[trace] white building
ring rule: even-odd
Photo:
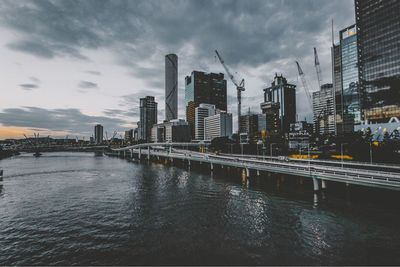
[[[313,92],[312,98],[313,102],[313,110],[314,132],[317,134],[334,134],[336,125],[335,120],[335,107],[333,85],[331,84],[325,84],[321,86],[320,91]]]
[[[215,105],[201,103],[198,108],[197,106],[195,109],[195,139],[198,140],[204,140],[204,120],[205,118],[216,114],[216,109]]]
[[[218,137],[228,137],[232,135],[232,114],[230,113],[222,112],[221,110],[221,112],[215,115],[207,117],[204,120],[204,140],[211,140]]]

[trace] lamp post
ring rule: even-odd
[[[270,146],[270,154],[271,158],[273,155],[272,151],[273,152],[272,148],[274,147],[272,146],[277,144],[275,143],[271,143]]]
[[[369,142],[370,146],[370,164],[372,165],[373,160],[372,155],[372,140]]]
[[[341,166],[343,170],[343,145],[348,145],[348,143],[341,143]]]

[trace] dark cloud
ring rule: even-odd
[[[24,90],[30,91],[31,90],[39,88],[39,86],[35,84],[29,83],[25,84],[20,84],[20,87]]]
[[[244,76],[251,77],[254,69],[263,66],[263,73],[258,77],[268,84],[272,81],[275,72],[283,73],[290,81],[296,79],[297,73],[294,61],[299,59],[309,80],[316,81],[313,65],[313,46],[317,47],[320,53],[320,62],[326,82],[330,81],[330,20],[333,18],[338,26],[334,31],[354,23],[354,0],[273,0],[269,1],[261,0],[204,0],[200,1],[176,0],[143,0],[139,1],[107,0],[57,0],[25,1],[3,0],[0,4],[0,24],[22,33],[20,39],[8,45],[9,48],[47,59],[66,56],[88,60],[83,51],[105,48],[112,52],[117,63],[126,67],[134,77],[146,82],[146,88],[161,89],[157,95],[161,97],[164,86],[164,55],[173,52],[179,55],[179,83],[182,84],[184,75],[188,75],[194,69],[218,72],[224,70],[219,65],[217,70],[208,69],[214,62],[214,49],[218,49],[231,68]],[[246,94],[257,94],[262,98],[262,88],[255,88],[251,90],[246,90]],[[300,101],[300,111],[305,109],[301,106],[305,101]],[[300,93],[299,98],[304,100],[304,95]],[[180,101],[180,113],[183,105]],[[141,95],[152,95],[152,92]]]
[[[81,81],[78,83],[78,87],[79,87],[85,91],[88,89],[97,89],[98,87],[97,83],[95,83],[87,81]]]
[[[55,131],[64,131],[81,134],[91,134],[93,130],[94,125],[100,123],[107,129],[112,130],[122,130],[126,128],[121,125],[128,123],[126,121],[118,118],[112,118],[104,116],[91,116],[83,114],[79,109],[70,108],[68,109],[47,109],[35,107],[25,107],[21,108],[12,108],[4,109],[0,114],[0,123],[6,126],[12,126],[47,129]]]
[[[101,74],[101,72],[92,70],[89,70],[85,72],[93,75],[100,76]]]

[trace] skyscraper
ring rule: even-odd
[[[155,100],[153,96],[146,96],[145,98],[141,98],[140,101],[140,123],[138,129],[139,127],[139,138],[147,142],[150,142],[151,138],[151,130],[153,126],[153,125],[157,123],[157,102],[155,102]]]
[[[169,54],[165,56],[165,119],[168,121],[175,119],[177,119],[178,115],[177,113],[178,111],[178,59],[177,55],[173,54]]]
[[[291,84],[287,83],[287,80],[281,75],[279,76],[276,74],[272,83],[270,87],[264,89],[264,102],[274,102],[280,104],[279,109],[279,117],[280,121],[281,133],[288,133],[290,124],[296,122],[296,85]]]
[[[195,136],[195,108],[199,106],[201,103],[212,104],[218,109],[223,111],[227,111],[227,84],[224,78],[224,74],[220,73],[206,73],[198,71],[193,71],[190,76],[185,77],[185,98],[186,114],[186,118],[191,128],[191,135],[193,139]]]
[[[400,118],[400,50],[399,46],[400,42],[400,1],[396,0],[387,0],[383,1],[371,0],[355,0],[355,14],[358,33],[358,49],[359,53],[358,58],[359,74],[362,99],[363,119],[375,123],[388,122],[391,117],[396,117]]]
[[[95,139],[94,137],[95,144],[101,144],[103,141],[103,126],[99,124],[97,124],[98,125],[95,125],[94,129],[94,133]]]
[[[313,92],[312,96],[313,100],[313,110],[314,132],[317,134],[335,134],[335,121],[334,92],[332,84],[322,84],[320,91]]]

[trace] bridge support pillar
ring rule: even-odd
[[[133,158],[133,149],[130,150],[131,158]]]
[[[314,178],[312,178],[313,180],[313,186],[314,192],[320,191],[319,190],[319,186],[318,179]]]
[[[250,176],[250,169],[248,168],[246,168],[246,178],[249,178]]]
[[[321,188],[322,190],[326,190],[327,186],[327,181],[323,179],[321,181]]]
[[[126,158],[126,150],[124,150],[124,158]]]
[[[213,163],[210,163],[210,167],[211,171],[212,172],[214,168]]]
[[[257,170],[257,176],[260,176],[260,172],[261,171]]]
[[[149,151],[147,151],[148,157],[148,161],[150,161],[150,147],[149,145],[147,150]]]
[[[141,147],[139,147],[138,159],[140,160],[141,158]]]

